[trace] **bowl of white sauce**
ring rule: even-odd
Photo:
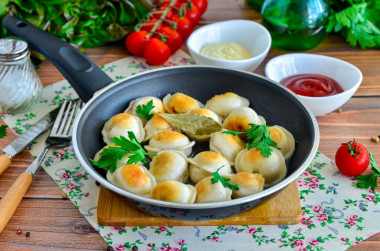
[[[247,20],[230,20],[211,24],[202,27],[193,32],[187,41],[187,46],[196,63],[200,65],[209,65],[241,70],[253,71],[261,64],[268,53],[271,46],[271,36],[267,29],[259,23]]]

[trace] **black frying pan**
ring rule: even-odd
[[[82,100],[88,102],[75,122],[73,137],[73,144],[76,155],[81,164],[89,173],[105,187],[128,198],[142,209],[157,215],[182,220],[207,220],[227,217],[244,211],[252,207],[264,199],[268,198],[285,187],[299,176],[311,162],[317,150],[319,139],[319,132],[316,120],[311,111],[303,105],[296,96],[285,88],[261,76],[251,73],[214,67],[202,66],[170,67],[139,74],[115,83],[89,59],[73,47],[50,35],[15,17],[9,17],[4,20],[4,26],[10,31],[28,42],[30,46],[43,54],[58,68],[74,88]],[[294,136],[296,140],[296,149],[294,155],[287,165],[287,177],[280,183],[257,194],[242,198],[224,202],[197,204],[183,204],[159,201],[135,195],[121,189],[107,181],[97,168],[92,166],[89,160],[100,149],[105,145],[101,136],[101,131],[105,122],[114,115],[124,111],[130,101],[136,98],[146,96],[155,96],[162,99],[168,93],[182,92],[204,103],[216,94],[221,94],[228,91],[234,92],[250,100],[250,107],[264,117],[269,125],[280,125],[288,129]]]

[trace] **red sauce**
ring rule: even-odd
[[[337,81],[326,76],[321,75],[317,74],[300,74],[296,75],[290,76],[281,80],[280,84],[284,85],[295,93],[299,95],[313,97],[319,97],[332,95],[340,93],[344,91]]]

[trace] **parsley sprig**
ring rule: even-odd
[[[220,181],[224,187],[227,187],[231,189],[238,190],[239,190],[239,187],[236,185],[232,184],[227,181],[231,180],[229,178],[225,178],[221,176],[220,175],[218,172],[223,166],[219,168],[215,171],[216,172],[211,173],[213,177],[211,180],[212,184],[214,184]]]
[[[5,137],[7,133],[6,130],[8,126],[6,125],[1,125],[0,128],[0,138],[1,138]]]
[[[223,131],[223,133],[230,134],[234,135],[247,134],[248,149],[256,148],[261,151],[264,156],[269,157],[271,154],[272,150],[270,146],[274,147],[280,150],[281,149],[277,147],[277,143],[270,139],[270,133],[267,125],[257,125],[252,123],[248,124],[252,127],[251,128],[247,130],[241,132],[229,131]]]
[[[153,100],[151,100],[146,104],[148,105],[138,105],[136,109],[136,113],[147,120],[150,120],[154,115],[150,113],[153,108],[155,107],[153,103]]]
[[[148,163],[144,155],[157,155],[152,153],[147,153],[142,147],[136,138],[132,131],[128,131],[129,140],[124,137],[125,136],[120,136],[120,138],[114,137],[110,139],[116,146],[111,146],[104,148],[100,154],[100,159],[97,161],[90,159],[91,162],[96,166],[107,169],[110,168],[110,172],[113,173],[116,169],[116,164],[118,160],[122,159],[125,154],[130,154],[127,164],[136,164],[141,161],[143,163]]]
[[[373,156],[370,151],[369,156],[370,154],[370,163],[372,167],[371,170],[374,172],[368,175],[360,175],[355,178],[355,179],[359,181],[356,184],[357,187],[362,188],[371,188],[372,191],[374,191],[377,186],[377,180],[379,176],[380,178],[380,168],[377,164]]]

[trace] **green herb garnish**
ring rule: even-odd
[[[239,187],[236,185],[232,184],[227,181],[231,180],[229,178],[225,178],[219,175],[218,171],[225,166],[221,166],[223,167],[218,168],[215,172],[211,173],[213,177],[211,180],[212,184],[214,184],[220,181],[224,187],[227,187],[231,189],[238,190],[239,190]]]
[[[1,138],[5,137],[7,133],[6,130],[8,126],[6,125],[1,125],[0,128],[0,138]]]
[[[138,105],[136,109],[136,113],[147,120],[150,120],[154,115],[150,113],[154,107],[153,100],[151,100],[146,104],[148,105]]]
[[[241,132],[229,131],[223,131],[223,133],[230,134],[234,135],[247,134],[248,149],[256,148],[261,151],[261,152],[264,156],[269,157],[271,154],[272,149],[269,147],[271,146],[276,148],[280,150],[281,149],[277,147],[277,143],[270,139],[270,133],[267,125],[257,125],[252,123],[248,124],[252,127],[251,128],[247,130]]]
[[[380,178],[380,169],[375,160],[373,156],[370,151],[369,156],[370,154],[370,163],[372,167],[371,170],[374,172],[368,175],[360,175],[355,178],[355,179],[359,181],[359,182],[356,183],[356,186],[360,188],[371,188],[372,191],[374,191],[377,186],[377,180],[379,176]]]
[[[100,154],[100,159],[97,161],[90,159],[93,164],[101,168],[109,169],[112,174],[116,169],[116,164],[118,160],[122,159],[125,154],[131,154],[128,159],[127,164],[136,164],[141,161],[143,163],[148,163],[144,155],[157,155],[152,153],[147,153],[142,147],[136,138],[132,131],[128,131],[129,140],[124,137],[125,136],[120,136],[120,138],[114,137],[110,139],[114,144],[119,147],[114,146],[110,146],[104,149]]]

